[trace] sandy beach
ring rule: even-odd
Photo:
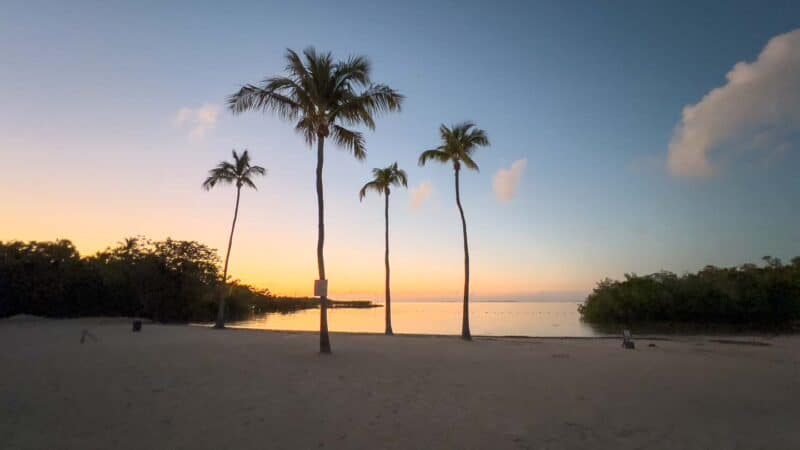
[[[622,350],[617,339],[527,339],[479,338],[469,344],[454,337],[358,335],[333,334],[334,356],[318,355],[316,334],[233,330],[146,324],[142,333],[131,333],[129,321],[118,319],[81,319],[75,320],[13,319],[0,322],[0,446],[4,449],[317,449],[376,448],[543,449],[651,448],[668,449],[800,449],[800,337],[755,338],[764,345],[735,344],[696,337],[654,341],[638,340],[636,351]],[[84,328],[98,339],[79,342]]]

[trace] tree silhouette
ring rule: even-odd
[[[486,132],[476,127],[473,122],[464,122],[450,127],[440,124],[440,133],[442,144],[434,149],[424,151],[419,157],[419,165],[423,166],[430,160],[445,164],[451,163],[454,167],[456,200],[462,223],[465,261],[464,263],[465,269],[463,303],[462,332],[462,339],[471,340],[469,321],[469,254],[466,222],[460,198],[459,174],[462,166],[476,171],[480,169],[471,156],[478,147],[490,145]]]
[[[205,190],[209,190],[220,184],[234,184],[236,188],[236,197],[234,214],[224,263],[222,279],[223,284],[227,284],[227,273],[233,238],[239,209],[241,190],[243,186],[257,189],[252,177],[265,175],[266,171],[263,167],[251,165],[248,150],[244,150],[240,156],[234,149],[232,152],[233,162],[223,161],[209,171],[209,175],[202,185]],[[220,293],[215,328],[224,328],[225,316],[225,296]]]
[[[377,168],[372,169],[373,179],[365,184],[361,189],[359,195],[360,200],[363,200],[368,191],[373,191],[379,194],[383,194],[385,198],[385,334],[389,335],[393,334],[391,319],[390,271],[389,254],[389,198],[392,186],[400,186],[407,187],[407,176],[406,172],[398,168],[397,162],[383,169]]]
[[[364,138],[360,132],[349,129],[344,126],[364,125],[370,129],[375,127],[374,116],[379,113],[399,110],[404,97],[388,86],[372,83],[370,77],[371,65],[366,57],[356,56],[343,60],[334,60],[331,53],[318,53],[312,46],[303,51],[302,57],[292,50],[287,48],[285,75],[266,78],[260,85],[247,84],[229,98],[229,106],[234,114],[252,110],[272,111],[285,120],[294,122],[296,131],[303,135],[309,145],[317,143],[316,189],[318,205],[318,225],[317,258],[319,280],[326,280],[324,260],[324,207],[323,184],[324,143],[327,138],[332,138],[336,144],[350,151],[356,159],[363,160],[366,156]],[[327,319],[327,294],[320,297],[320,353],[331,353]]]

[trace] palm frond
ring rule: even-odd
[[[257,175],[261,176],[266,174],[267,170],[263,167],[259,166],[250,166],[244,173],[248,176],[252,174],[253,175]]]
[[[241,174],[245,169],[248,164],[249,166],[249,155],[246,149],[240,156],[236,151],[237,150],[232,150],[232,153],[234,170],[237,174]]]
[[[202,188],[207,191],[211,189],[217,184],[218,181],[219,180],[211,176],[209,176],[202,184]]]
[[[447,142],[449,138],[452,134],[451,130],[444,124],[440,124],[439,129],[440,137],[442,142]]]
[[[240,180],[240,183],[245,186],[247,186],[255,190],[257,190],[257,186],[255,184],[250,178],[246,177],[242,177]]]
[[[407,187],[408,183],[408,179],[407,174],[404,170],[400,169],[397,168],[397,164],[396,162],[394,166],[395,174],[395,184],[398,184],[404,186],[402,187]]]
[[[474,148],[478,146],[489,146],[490,144],[488,137],[484,130],[476,128],[473,128],[466,136],[466,142],[469,144],[470,148]]]
[[[343,87],[350,83],[361,86],[368,86],[370,82],[371,63],[368,59],[362,56],[351,56],[345,61],[341,61],[337,63],[333,74],[333,78],[336,84],[335,89]]]
[[[291,74],[301,79],[306,78],[311,78],[300,56],[294,50],[286,48],[286,54],[287,64],[285,68],[286,72]],[[311,47],[304,50],[304,55],[307,59],[310,52],[315,54],[315,50]]]
[[[459,159],[463,164],[463,165],[472,170],[479,171],[479,167],[476,162],[472,159],[470,155],[465,153],[461,155]]]
[[[229,108],[235,115],[246,111],[253,110],[267,111],[272,110],[281,117],[288,120],[295,118],[300,113],[301,107],[297,100],[291,98],[291,93],[286,91],[285,85],[291,81],[285,78],[276,78],[267,80],[264,86],[260,87],[253,85],[245,85],[236,93],[230,96],[228,100]]]
[[[363,136],[360,132],[352,131],[338,125],[334,125],[331,134],[334,141],[339,145],[350,151],[358,160],[362,160],[366,158],[366,151]]]
[[[427,162],[432,160],[441,163],[445,163],[451,160],[451,156],[440,148],[425,150],[420,156],[418,162],[418,166],[424,166]]]
[[[234,175],[227,171],[223,171],[217,168],[218,169],[212,169],[209,173],[209,175],[203,183],[202,186],[205,190],[209,190],[214,187],[218,184],[229,184],[233,183],[236,179]]]
[[[379,194],[384,192],[385,186],[383,186],[374,180],[368,182],[363,186],[359,192],[359,198],[362,202],[366,195],[370,191],[374,191]]]
[[[338,94],[337,105],[330,113],[330,116],[334,121],[339,120],[346,124],[351,126],[356,125],[363,125],[370,129],[375,129],[374,118],[372,112],[365,103],[365,98],[348,90]]]
[[[463,136],[467,134],[471,128],[473,128],[476,126],[474,122],[469,120],[468,120],[452,125],[450,128],[455,135]]]
[[[374,129],[374,115],[396,111],[400,111],[405,97],[386,85],[371,85],[368,89],[359,95],[346,94],[344,101],[331,113],[335,117],[340,117],[347,123],[352,125],[359,124],[365,124],[369,129]]]
[[[302,116],[295,126],[295,131],[302,135],[307,144],[312,145],[317,135],[317,127],[314,122],[314,118],[307,116]]]

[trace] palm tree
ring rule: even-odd
[[[386,85],[372,83],[370,79],[371,63],[363,56],[354,56],[342,61],[335,61],[330,53],[318,53],[312,46],[303,51],[303,57],[287,48],[285,75],[266,78],[260,85],[247,84],[229,98],[229,106],[234,114],[252,110],[271,111],[287,121],[294,122],[296,131],[302,134],[309,145],[317,144],[316,189],[318,208],[318,227],[317,256],[319,279],[326,280],[323,251],[324,245],[324,209],[322,177],[325,139],[329,137],[337,144],[351,152],[356,159],[362,160],[367,156],[362,133],[345,127],[363,125],[374,130],[374,114],[399,110],[404,97]],[[320,300],[320,353],[331,353],[327,322],[327,295],[321,295]]]
[[[469,255],[466,222],[460,198],[459,175],[462,165],[469,169],[478,171],[479,167],[471,157],[477,147],[489,145],[488,137],[484,131],[476,127],[474,123],[468,121],[448,127],[443,124],[439,128],[442,144],[434,149],[424,151],[419,158],[419,165],[423,166],[429,161],[433,160],[444,164],[452,163],[455,175],[455,186],[456,200],[462,222],[464,245],[464,265],[465,269],[463,303],[462,338],[466,340],[471,340],[468,305],[469,297]]]
[[[389,250],[389,199],[391,186],[400,186],[407,187],[407,176],[406,172],[398,168],[397,162],[383,169],[377,168],[372,169],[373,179],[365,184],[361,189],[359,195],[360,200],[363,200],[368,191],[374,191],[379,194],[384,194],[385,198],[385,334],[392,335],[391,314],[390,277]]]
[[[234,232],[238,215],[241,190],[243,186],[258,189],[252,179],[255,176],[260,176],[266,174],[266,169],[259,166],[251,166],[250,154],[245,149],[240,156],[234,149],[232,152],[233,162],[222,161],[215,168],[210,170],[208,178],[203,182],[202,187],[206,190],[210,190],[218,184],[235,184],[237,190],[236,194],[235,209],[225,258],[222,281],[227,284],[227,273]],[[220,293],[216,323],[214,328],[224,328],[225,297]]]

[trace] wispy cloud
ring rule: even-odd
[[[173,124],[177,127],[187,130],[191,139],[201,139],[212,129],[216,126],[219,113],[219,106],[212,104],[205,104],[197,108],[191,108],[185,107],[180,109],[176,114],[173,120]]]
[[[422,206],[431,196],[433,192],[433,187],[430,181],[423,181],[419,186],[410,188],[410,205],[412,210],[419,210]]]
[[[728,74],[725,85],[711,90],[698,103],[684,107],[681,121],[676,128],[669,145],[668,168],[672,175],[686,177],[709,177],[718,172],[717,164],[712,161],[711,154],[715,153],[715,159],[725,159],[733,155],[735,149],[749,149],[772,152],[785,150],[789,138],[800,130],[800,29],[771,38],[754,62],[738,62]]]
[[[517,190],[524,171],[527,165],[527,159],[520,159],[512,163],[509,169],[501,169],[495,174],[493,185],[495,196],[501,202],[508,202],[512,200]]]

